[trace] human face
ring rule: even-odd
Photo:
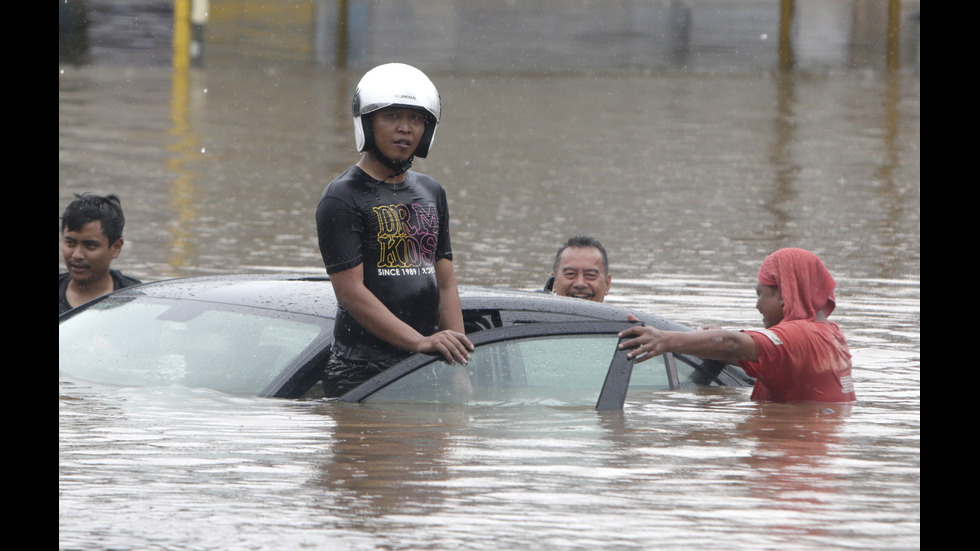
[[[553,292],[559,295],[585,299],[602,303],[611,285],[611,275],[605,273],[601,252],[595,247],[568,247],[560,255],[558,273],[551,274],[555,277]]]
[[[390,107],[378,111],[372,118],[372,124],[375,144],[380,153],[398,162],[403,162],[411,158],[420,142],[425,129],[425,117],[420,111],[408,108]]]
[[[69,231],[66,227],[63,232],[62,251],[66,268],[75,282],[81,284],[87,284],[96,282],[108,276],[111,261],[118,257],[123,243],[121,238],[111,245],[103,231],[101,221],[96,220],[85,224],[76,231]]]
[[[783,302],[778,286],[771,286],[760,283],[756,285],[758,298],[756,307],[763,317],[764,327],[769,328],[781,322],[783,318]]]

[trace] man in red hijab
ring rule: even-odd
[[[796,248],[785,248],[772,253],[763,263],[759,272],[757,289],[758,299],[756,307],[762,313],[765,328],[737,331],[710,329],[693,332],[662,331],[646,326],[635,326],[620,333],[621,348],[630,350],[628,356],[640,362],[667,352],[681,353],[738,364],[757,380],[751,398],[758,401],[793,402],[797,401],[852,402],[856,400],[851,375],[851,355],[839,326],[827,319],[835,307],[835,281],[820,259],[811,252]],[[630,321],[639,321],[630,314]]]

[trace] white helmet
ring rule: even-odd
[[[409,65],[398,63],[391,63],[378,66],[366,73],[359,82],[354,94],[352,108],[354,119],[355,140],[358,152],[363,152],[374,148],[374,141],[370,115],[378,110],[392,106],[401,106],[419,109],[426,113],[426,126],[421,140],[415,152],[418,157],[426,157],[434,138],[435,131],[441,115],[441,103],[437,89],[424,73]]]

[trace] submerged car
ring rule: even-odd
[[[283,274],[215,276],[171,279],[124,288],[59,316],[59,372],[68,377],[104,384],[139,386],[174,385],[208,388],[228,393],[286,398],[320,397],[322,369],[329,356],[337,304],[329,277]],[[628,392],[677,389],[686,385],[750,386],[753,382],[739,367],[685,355],[665,354],[635,366],[618,347],[618,332],[631,325],[626,310],[611,305],[535,292],[461,285],[459,290],[467,333],[476,348],[468,365],[451,365],[431,354],[415,354],[340,396],[339,401],[466,403],[528,402],[561,405],[589,405],[601,409],[621,409]],[[630,310],[645,324],[664,329],[691,330],[682,325],[648,313]]]

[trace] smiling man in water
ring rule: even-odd
[[[122,232],[125,222],[119,199],[114,194],[104,197],[90,194],[76,195],[76,199],[68,205],[61,218],[62,252],[67,272],[59,275],[59,290],[60,314],[116,290],[141,283],[139,280],[123,275],[120,271],[110,269],[111,262],[118,257],[123,246]]]
[[[559,295],[589,300],[602,303],[610,288],[611,280],[606,251],[598,240],[585,236],[577,236],[569,239],[557,252],[553,266],[552,280],[546,288]]]

